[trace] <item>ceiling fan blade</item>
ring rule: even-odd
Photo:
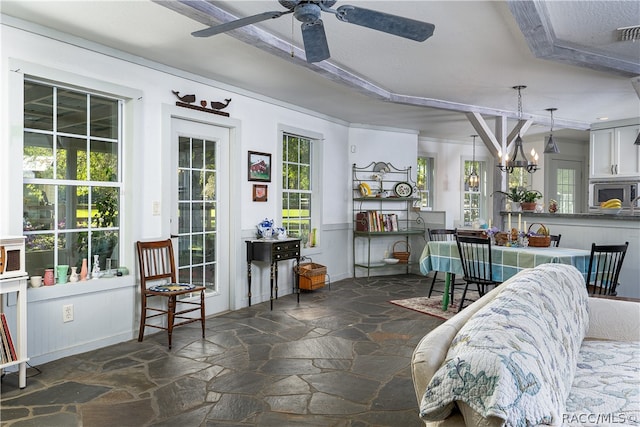
[[[435,28],[433,24],[424,22],[372,10],[349,5],[346,5],[338,7],[336,17],[342,21],[366,27],[416,41],[423,41],[432,36]]]
[[[318,62],[329,58],[330,54],[323,23],[321,19],[311,22],[306,22],[302,24],[302,34],[306,57],[307,62],[311,63]]]
[[[235,29],[240,27],[257,23],[269,19],[277,18],[285,14],[292,13],[293,9],[288,11],[271,11],[235,20],[190,33],[196,37],[208,37]]]

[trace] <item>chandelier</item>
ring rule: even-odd
[[[469,187],[472,189],[477,190],[479,187],[480,182],[479,177],[476,170],[475,151],[475,138],[479,135],[471,135],[473,138],[473,148],[472,167],[471,172],[468,178]]]
[[[559,153],[559,150],[554,139],[553,138],[553,124],[554,126],[553,112],[557,110],[557,108],[548,108],[545,110],[550,112],[551,120],[550,133],[549,138],[545,147],[544,152],[545,154],[550,153]]]
[[[507,153],[505,154],[503,163],[501,150],[498,153],[500,160],[497,166],[501,171],[511,173],[513,172],[515,168],[523,168],[527,170],[527,172],[532,173],[538,170],[537,163],[538,155],[533,148],[531,151],[531,160],[528,160],[523,151],[523,143],[519,128],[518,134],[515,140],[515,144],[512,157]],[[518,91],[518,119],[520,124],[522,118],[522,101],[521,90],[527,87],[523,85],[519,85],[512,88]]]

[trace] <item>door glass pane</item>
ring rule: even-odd
[[[178,200],[179,220],[178,260],[179,276],[181,281],[200,285],[204,283],[208,290],[215,290],[216,238],[217,179],[216,164],[216,141],[188,138],[181,135],[178,142]]]

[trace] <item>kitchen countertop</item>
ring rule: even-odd
[[[500,213],[503,217],[510,213],[513,215],[522,214],[522,216],[541,218],[556,218],[569,219],[573,218],[586,219],[604,219],[609,220],[632,221],[640,222],[640,210],[636,210],[633,215],[628,211],[623,211],[617,214],[609,214],[597,212],[579,213],[572,214],[554,213],[550,213],[546,212],[542,213],[530,212],[513,212],[501,211]]]

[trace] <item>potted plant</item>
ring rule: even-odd
[[[536,204],[536,200],[543,197],[542,193],[536,190],[529,190],[524,187],[519,186],[510,188],[509,192],[497,191],[495,192],[502,194],[508,198],[512,203],[512,209],[513,211],[514,204],[524,211],[534,211]]]

